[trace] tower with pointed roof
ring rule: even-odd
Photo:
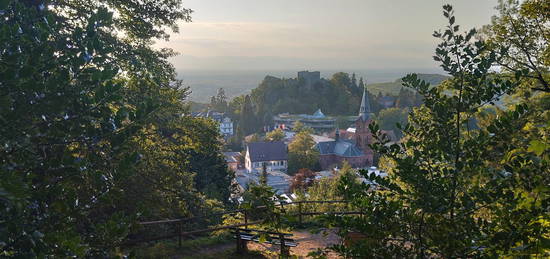
[[[357,119],[362,119],[363,121],[367,121],[370,117],[371,110],[370,108],[370,104],[368,99],[368,95],[367,90],[365,85],[364,88],[361,104],[359,111],[359,118]]]
[[[369,125],[372,121],[371,116],[371,109],[368,97],[368,93],[367,88],[365,83],[361,104],[359,111],[359,115],[355,123],[356,128],[355,135],[355,142],[358,148],[362,150],[369,158],[369,164],[372,164],[373,156],[373,152],[368,145],[371,144],[373,139],[371,131],[369,129]]]

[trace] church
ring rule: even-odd
[[[367,146],[373,142],[373,136],[369,129],[369,125],[372,121],[371,115],[371,111],[366,88],[365,86],[363,94],[358,118],[355,122],[355,133],[352,139],[340,138],[340,130],[336,128],[335,135],[335,141],[330,141],[320,142],[315,145],[320,154],[320,165],[323,170],[329,170],[337,166],[340,166],[346,160],[353,168],[364,168],[373,164],[374,152]]]

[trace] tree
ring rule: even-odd
[[[232,175],[221,156],[220,144],[217,139],[219,134],[217,127],[213,121],[200,118],[173,116],[164,115],[162,120],[156,119],[147,127],[141,129],[142,134],[137,135],[125,148],[141,154],[140,162],[135,168],[135,173],[126,178],[119,179],[117,185],[123,190],[120,194],[116,206],[117,211],[124,211],[130,215],[140,214],[140,220],[155,220],[159,218],[172,218],[191,217],[216,208],[222,208],[223,204],[229,197]]]
[[[395,106],[399,108],[404,108],[411,107],[415,106],[415,94],[409,90],[405,89],[406,88],[401,88],[401,89],[396,100]]]
[[[340,181],[339,189],[343,196],[364,213],[365,217],[331,217],[332,222],[341,229],[341,235],[345,238],[349,232],[355,231],[368,235],[365,239],[350,246],[333,246],[340,254],[353,257],[439,257],[446,258],[469,257],[496,257],[546,253],[548,248],[546,242],[548,235],[548,184],[548,156],[546,148],[534,147],[513,137],[523,124],[517,121],[523,121],[531,111],[528,104],[519,104],[506,111],[484,129],[470,129],[467,125],[471,118],[476,116],[479,108],[496,100],[504,94],[515,90],[521,78],[520,74],[510,77],[491,72],[491,66],[502,62],[498,54],[505,50],[489,48],[483,41],[473,41],[475,29],[460,35],[451,6],[444,5],[444,14],[449,23],[444,32],[435,32],[434,36],[440,39],[434,58],[452,77],[443,85],[432,87],[415,75],[409,75],[403,79],[405,86],[412,88],[425,98],[423,107],[414,109],[404,130],[405,137],[402,144],[387,145],[376,124],[370,126],[378,142],[371,146],[382,155],[386,165],[392,165],[387,178],[373,176],[362,170],[362,175],[376,185],[363,184],[359,187],[352,181]],[[530,133],[537,134],[548,126],[542,126]]]
[[[247,95],[241,107],[239,123],[237,128],[241,136],[246,136],[255,132],[256,132],[256,118],[250,97],[251,96]]]
[[[266,163],[262,163],[262,170],[259,181],[260,185],[267,185],[268,176],[267,175],[267,168]]]
[[[293,177],[290,184],[290,190],[295,192],[298,191],[305,191],[308,187],[313,185],[314,183],[315,178],[316,174],[311,170],[307,168],[301,168],[303,169],[299,169]]]
[[[550,21],[550,4],[546,1],[540,1],[534,0],[524,1],[500,0],[496,9],[499,11],[499,15],[493,17],[491,25],[485,25],[483,29],[484,35],[480,36],[486,38],[490,47],[506,49],[501,53],[502,57],[499,61],[499,65],[511,72],[521,74],[528,79],[535,79],[536,84],[530,87],[534,90],[550,92],[549,78],[550,54],[550,47],[548,43],[550,39],[550,29],[548,25]]]
[[[150,217],[191,212],[194,206],[203,206],[213,200],[196,204],[206,196],[194,189],[193,173],[185,160],[175,160],[190,155],[180,153],[180,147],[189,144],[189,136],[181,133],[187,119],[177,119],[185,109],[180,105],[187,95],[187,90],[175,78],[175,70],[167,60],[174,53],[168,49],[155,50],[151,47],[154,40],[169,38],[168,30],[177,31],[178,21],[189,21],[191,10],[183,8],[178,0],[140,1],[10,1],[0,1],[0,111],[0,232],[0,249],[2,256],[20,258],[89,257],[112,257],[111,251],[125,239],[134,222],[142,215]],[[155,197],[159,206],[169,204],[165,212],[155,212],[147,208]],[[138,197],[147,197],[147,201],[132,200],[126,196],[135,191]],[[217,152],[215,145],[206,143],[209,152]],[[202,143],[197,141],[192,144],[200,148]]]
[[[336,126],[340,129],[347,129],[352,123],[350,121],[348,116],[338,116],[336,119]]]
[[[294,139],[289,145],[288,149],[289,154],[288,171],[293,174],[302,168],[306,168],[315,170],[318,167],[319,153],[315,147],[315,143],[313,139],[310,134],[306,131],[302,131],[297,133]]]
[[[296,121],[293,126],[292,130],[297,133],[304,132],[308,132],[309,134],[313,133],[313,129],[304,125],[301,121]]]
[[[216,111],[224,113],[228,111],[229,106],[228,108],[227,98],[225,94],[225,92],[223,88],[219,88],[216,96],[212,96],[211,99],[210,104],[210,108]]]
[[[381,129],[387,130],[391,130],[395,132],[396,136],[401,137],[402,134],[400,129],[396,126],[399,124],[406,127],[409,110],[407,108],[403,109],[397,108],[388,108],[380,111],[378,115],[375,120]]]
[[[267,133],[266,136],[266,140],[269,141],[273,142],[274,141],[282,141],[285,137],[285,133],[279,128]]]
[[[259,135],[261,134],[255,133],[251,135],[246,137],[245,140],[245,141],[249,143],[254,142],[260,142],[265,140]]]

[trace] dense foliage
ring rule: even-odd
[[[546,79],[548,67],[539,67],[539,71],[529,67],[498,73],[492,70],[493,65],[502,64],[516,55],[506,46],[474,40],[475,29],[459,35],[452,8],[446,4],[443,12],[449,23],[444,32],[435,32],[434,36],[441,40],[434,57],[452,77],[441,86],[433,87],[411,74],[403,79],[405,85],[415,90],[424,97],[424,105],[413,110],[409,117],[409,123],[403,130],[405,136],[402,143],[388,146],[382,134],[377,133],[378,143],[371,146],[383,156],[384,165],[388,165],[389,177],[383,178],[361,172],[364,177],[378,184],[375,188],[368,184],[357,185],[356,181],[342,180],[339,185],[339,192],[356,207],[364,212],[362,217],[345,216],[331,218],[333,224],[340,228],[342,237],[361,236],[360,240],[332,248],[343,255],[360,258],[367,257],[385,258],[390,257],[428,258],[432,257],[451,258],[541,255],[548,256],[550,235],[549,229],[550,183],[548,132],[549,127],[548,94],[544,92],[544,81],[537,77],[542,70]],[[526,88],[539,91],[503,110],[493,105],[502,95],[524,92]],[[471,119],[485,112],[486,106],[498,110],[498,116],[487,118],[475,128],[470,127]],[[522,8],[528,6],[541,1],[523,1]],[[372,124],[371,130],[378,132],[378,125]],[[530,19],[538,19],[539,15],[533,15]],[[534,12],[544,12],[543,8]]]
[[[315,143],[309,132],[310,131],[299,131],[295,136],[291,143],[288,146],[288,172],[291,174],[295,174],[299,169],[306,168],[314,170],[318,168],[319,155],[319,151],[315,147]]]
[[[302,168],[297,171],[293,177],[290,183],[289,189],[293,192],[304,191],[310,186],[314,184],[316,173],[311,170],[307,168]]]
[[[283,130],[279,129],[276,129],[267,133],[265,139],[268,141],[281,141],[285,138],[285,134]]]
[[[387,109],[382,109],[379,113],[375,118],[376,123],[378,124],[381,129],[386,130],[391,130],[395,133],[397,138],[401,138],[402,134],[401,130],[399,129],[397,125],[406,126],[408,121],[409,108],[402,109],[398,108],[389,108]]]
[[[176,21],[189,21],[191,11],[182,7],[180,1],[172,0],[138,1],[19,1],[1,0],[0,5],[0,151],[0,257],[104,257],[123,241],[135,220],[157,218],[176,215],[189,215],[227,199],[230,176],[219,153],[218,133],[213,123],[180,116],[188,110],[182,104],[188,93],[175,78],[174,68],[166,61],[173,53],[168,49],[155,50],[150,47],[155,39],[168,39],[168,30],[177,31]],[[198,198],[207,201],[198,203]]]

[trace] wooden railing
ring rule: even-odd
[[[153,237],[131,240],[123,244],[126,245],[132,245],[145,242],[156,241],[165,239],[178,238],[178,242],[181,247],[183,237],[189,237],[193,235],[240,227],[245,227],[262,223],[265,221],[263,220],[258,220],[250,221],[250,217],[249,213],[252,211],[256,211],[267,208],[264,206],[259,206],[249,209],[240,209],[205,215],[186,218],[161,220],[155,221],[142,222],[138,223],[141,226],[146,226],[150,227],[164,225],[172,225],[172,233]],[[280,206],[282,212],[286,212],[289,206],[297,206],[297,212],[293,214],[286,214],[290,216],[297,216],[300,224],[303,223],[304,216],[326,215],[330,214],[341,215],[353,215],[362,214],[362,211],[304,211],[304,204],[327,204],[342,203],[347,204],[347,201],[341,200],[328,200],[324,201],[307,201],[281,202],[276,205]],[[237,213],[243,213],[243,222],[235,224],[218,226],[193,230],[184,231],[183,224],[195,220],[216,217],[222,217],[225,215],[233,215]]]

